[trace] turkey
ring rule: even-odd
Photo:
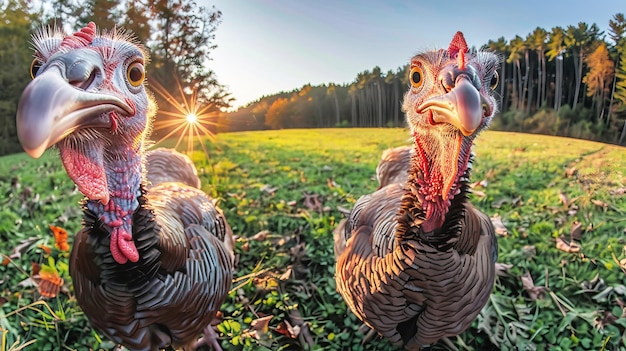
[[[468,199],[468,184],[472,160],[471,148],[475,138],[489,123],[498,107],[492,90],[497,83],[497,68],[501,58],[491,52],[470,52],[462,33],[457,32],[448,48],[417,54],[410,62],[410,88],[404,97],[403,108],[413,136],[414,144],[405,182],[389,184],[358,200],[341,230],[337,230],[335,248],[337,252],[336,277],[337,290],[358,318],[396,345],[415,350],[432,345],[442,338],[460,334],[468,327],[486,303],[494,285],[497,244],[490,218],[472,206]]]
[[[144,148],[156,108],[144,84],[147,53],[128,33],[117,31],[99,33],[94,23],[69,36],[53,29],[43,29],[33,36],[35,58],[31,67],[33,79],[21,95],[17,115],[18,137],[25,151],[37,159],[50,145],[57,145],[62,163],[69,177],[86,197],[82,204],[84,214],[83,227],[75,237],[70,259],[70,270],[77,301],[94,328],[115,342],[134,350],[154,350],[166,348],[193,349],[203,329],[205,336],[200,342],[221,349],[210,324],[227,295],[231,285],[233,265],[232,232],[222,213],[208,196],[197,188],[178,182],[164,182],[147,186]]]
[[[201,187],[201,182],[197,175],[197,171],[194,164],[188,156],[171,149],[163,148],[157,148],[146,153],[147,170],[146,171],[146,179],[148,183],[148,187],[160,184],[166,182],[178,182],[200,189]]]
[[[408,166],[410,163],[412,147],[406,146],[402,146],[398,147],[392,148],[383,151],[380,161],[376,169],[376,177],[379,183],[379,189],[393,183],[402,183],[406,181],[408,176]]]

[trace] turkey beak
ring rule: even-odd
[[[69,83],[58,66],[52,65],[34,79],[25,89],[19,101],[16,120],[18,138],[23,148],[32,158],[39,158],[47,148],[55,144],[79,128],[111,127],[111,119],[104,114],[111,111],[115,111],[125,114],[130,114],[133,110],[126,103],[115,96],[91,93]]]
[[[453,125],[459,129],[463,135],[468,136],[472,135],[479,128],[482,123],[483,117],[491,115],[491,109],[487,101],[472,83],[467,75],[462,74],[457,77],[454,87],[448,93],[428,99],[417,108],[417,112],[421,113],[429,109],[433,112],[433,121],[436,123],[448,123]]]

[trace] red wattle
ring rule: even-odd
[[[132,235],[120,228],[114,228],[111,234],[110,248],[112,255],[116,262],[120,264],[124,264],[129,261],[133,262],[137,262],[139,258],[139,255],[135,245],[132,239]]]

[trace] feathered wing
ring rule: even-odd
[[[219,307],[225,299],[231,284],[233,260],[232,243],[232,232],[221,213],[204,193],[197,189],[176,183],[167,183],[154,188],[142,200],[147,206],[134,214],[136,242],[142,259],[135,264],[118,265],[112,258],[106,241],[97,238],[107,234],[99,231],[98,219],[87,211],[86,226],[76,237],[71,256],[70,267],[77,298],[83,310],[99,314],[99,318],[90,318],[91,323],[110,338],[121,341],[128,347],[138,350],[154,350],[169,344],[190,349],[197,338],[197,328],[188,328],[189,323],[201,326],[209,325]],[[152,247],[154,239],[159,243]],[[156,230],[158,235],[149,234]],[[94,256],[102,258],[94,261]]]
[[[146,152],[146,159],[147,167],[146,178],[148,182],[148,186],[152,187],[164,182],[179,182],[199,189],[202,185],[197,173],[196,167],[188,156],[180,153],[172,149],[160,148]]]
[[[379,188],[395,183],[402,183],[407,180],[410,160],[413,149],[411,146],[401,146],[399,147],[391,148],[383,151],[381,155],[381,159],[376,169],[376,174],[379,184]]]

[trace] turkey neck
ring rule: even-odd
[[[408,176],[398,215],[398,224],[395,235],[398,240],[417,239],[438,247],[449,242],[451,237],[458,233],[447,229],[455,227],[453,222],[461,220],[455,216],[449,216],[450,209],[462,206],[467,199],[468,183],[471,169],[471,151],[472,139],[464,137],[459,137],[457,153],[438,146],[436,141],[415,137],[415,151],[411,158]],[[442,197],[442,190],[445,186],[446,182],[450,182],[449,191]]]
[[[138,198],[142,195],[141,183],[143,167],[143,158],[140,147],[136,149],[132,148],[121,149],[118,153],[109,154],[103,164],[108,185],[109,199],[108,203],[104,204],[99,200],[87,200],[86,207],[100,219],[104,228],[110,235],[110,248],[112,256],[118,264],[124,264],[129,261],[136,262],[140,259],[133,238],[133,216],[135,211],[139,206]]]

